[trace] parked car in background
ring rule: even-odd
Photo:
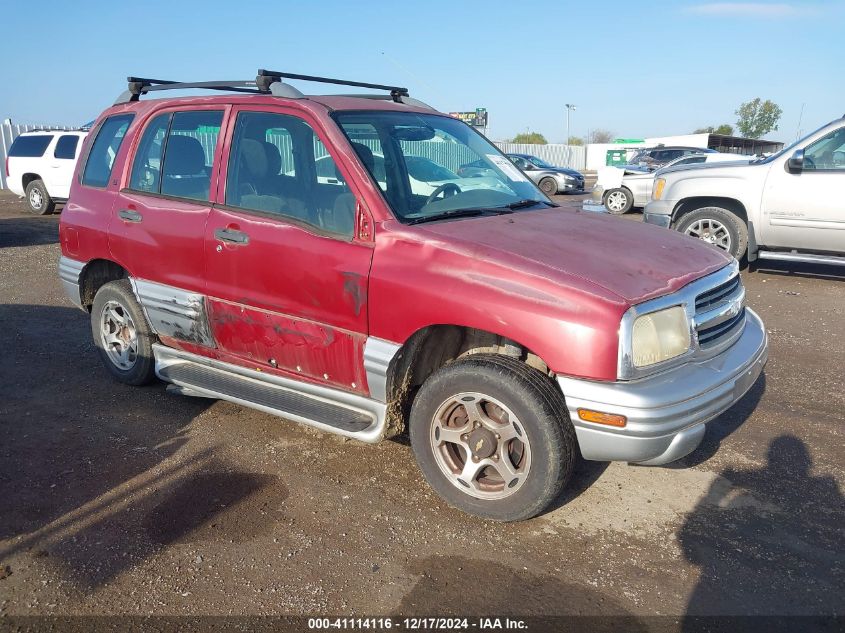
[[[742,397],[756,381],[767,359],[767,336],[761,320],[747,307],[737,263],[724,253],[672,232],[556,206],[496,147],[464,123],[409,97],[406,89],[355,82],[356,86],[390,91],[389,99],[334,95],[305,95],[273,73],[260,71],[254,81],[205,83],[216,90],[241,90],[207,97],[141,99],[149,91],[180,90],[186,85],[137,80],[98,119],[72,181],[70,199],[61,217],[59,277],[71,301],[89,313],[94,344],[110,376],[125,384],[140,385],[159,377],[182,394],[223,399],[368,443],[408,431],[412,451],[426,480],[447,502],[467,512],[506,522],[538,515],[563,492],[578,458],[657,465],[675,461],[699,446],[709,422]],[[481,161],[497,184],[465,190],[450,177],[430,193],[414,193],[409,173],[422,146],[457,160]],[[315,156],[329,156],[338,182],[319,181]],[[373,156],[384,156],[384,174]],[[326,79],[296,75],[299,81]]]
[[[13,142],[9,150],[5,167],[8,187],[14,193],[25,198],[30,211],[37,214],[49,214],[54,211],[56,203],[65,201],[69,194],[72,176],[82,143],[87,133],[83,131],[34,131],[20,134]]]
[[[645,221],[696,237],[727,252],[738,259],[747,253],[749,262],[756,258],[845,265],[845,207],[841,201],[845,188],[845,117],[833,121],[773,155],[745,164],[716,164],[699,166],[695,169],[677,168],[656,177],[652,198],[645,208]]]
[[[580,193],[584,191],[584,176],[576,170],[570,168],[556,167],[535,156],[526,154],[506,154],[532,181],[538,184],[539,188],[547,195],[553,195],[561,193]]]
[[[651,171],[656,170],[679,158],[693,154],[708,153],[717,153],[714,149],[683,146],[669,146],[659,145],[653,148],[644,148],[636,150],[633,156],[628,159],[628,164],[632,166],[639,166]]]
[[[591,202],[603,205],[610,213],[618,215],[626,213],[633,208],[643,208],[650,200],[655,177],[676,167],[718,162],[749,162],[753,157],[729,153],[710,152],[685,155],[677,158],[655,172],[632,166],[599,168],[596,186],[592,190]]]

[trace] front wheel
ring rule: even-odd
[[[633,206],[633,196],[630,191],[624,188],[615,188],[610,190],[605,194],[604,203],[610,213],[616,215],[621,215],[627,213]]]
[[[132,385],[142,385],[154,380],[154,360],[152,348],[154,336],[128,280],[124,279],[107,283],[97,290],[91,310],[91,324],[94,341],[103,362],[114,378],[120,382]]]
[[[451,505],[465,512],[500,521],[524,520],[539,514],[558,496],[570,477],[577,452],[574,429],[567,415],[563,396],[547,376],[514,359],[492,355],[472,355],[441,368],[424,383],[413,403],[409,426],[412,448],[420,468],[429,485]]]
[[[543,193],[549,196],[557,194],[558,190],[558,185],[554,178],[548,177],[542,179],[539,183],[539,187]]]
[[[680,232],[695,237],[730,254],[737,259],[741,259],[746,252],[748,240],[748,230],[745,222],[729,210],[719,207],[704,207],[683,215],[675,228]]]

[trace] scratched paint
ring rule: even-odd
[[[266,371],[273,371],[271,360],[276,362],[275,368],[286,374],[313,379],[322,384],[327,384],[365,394],[365,383],[362,366],[356,363],[350,363],[349,358],[362,358],[365,336],[330,327],[319,323],[242,305],[210,299],[208,303],[210,324],[219,348],[240,358],[247,364]]]

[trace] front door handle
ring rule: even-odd
[[[217,228],[214,233],[216,239],[232,244],[241,245],[245,245],[249,243],[249,238],[247,234],[237,230],[228,228]]]
[[[122,209],[118,211],[119,217],[124,220],[131,222],[142,222],[142,215],[135,210],[127,209]]]

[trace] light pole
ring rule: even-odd
[[[567,136],[566,143],[568,147],[570,143],[570,112],[576,110],[576,104],[565,104],[567,112]]]

